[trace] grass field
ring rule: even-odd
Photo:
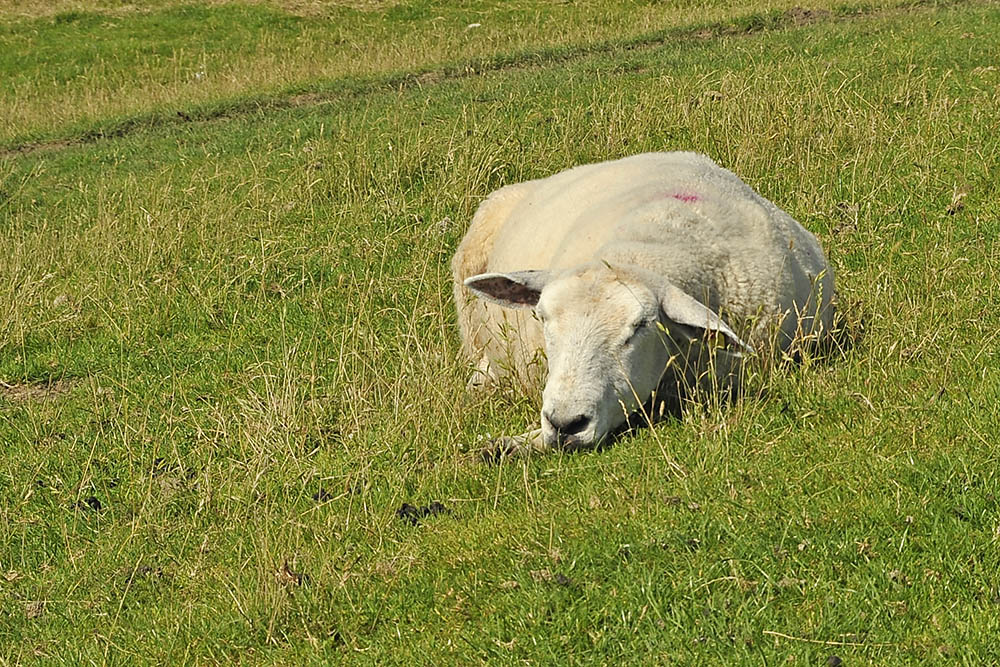
[[[1000,662],[1000,386],[997,303],[1000,299],[1000,5],[990,2],[849,4],[632,2],[371,2],[145,3],[0,1],[0,517],[0,663],[466,664],[471,663],[777,664],[988,664]],[[746,397],[726,407],[700,406],[597,452],[549,455],[486,466],[473,453],[480,436],[519,433],[537,420],[538,397],[503,388],[479,397],[463,391],[468,369],[459,357],[448,262],[478,202],[494,188],[585,162],[671,148],[707,152],[818,235],[833,263],[853,346],[829,358],[752,376]],[[412,524],[395,516],[403,502],[426,507],[435,500],[449,510]]]

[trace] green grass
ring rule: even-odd
[[[758,33],[683,39],[631,49],[587,49],[473,76],[445,76],[397,89],[374,86],[296,106],[249,106],[199,122],[137,124],[118,136],[0,158],[0,540],[0,662],[212,662],[424,664],[486,662],[823,664],[834,654],[849,664],[987,664],[1000,660],[1000,506],[997,330],[1000,139],[1000,9],[975,3],[780,26]],[[467,370],[458,358],[448,263],[477,203],[493,188],[584,162],[644,151],[682,148],[707,152],[818,234],[837,272],[841,303],[857,342],[841,355],[750,379],[749,396],[730,406],[700,408],[597,452],[483,464],[468,453],[480,435],[519,432],[537,419],[538,396],[502,389],[484,397],[464,393]],[[94,117],[52,117],[7,132],[73,139],[122,112],[95,107]],[[215,16],[253,31],[251,16],[279,16],[273,7],[163,8],[163,13]],[[393,515],[402,502],[426,505],[435,499],[452,510],[411,527]],[[28,78],[54,98],[64,94],[58,62]],[[113,14],[136,34],[162,14]],[[647,28],[596,39],[627,44]],[[122,57],[120,71],[141,73],[144,60]],[[185,114],[202,102],[170,93]],[[127,114],[146,113],[142,96],[132,94]],[[242,41],[212,46],[243,58]],[[164,43],[202,38],[179,28]],[[239,95],[272,94],[251,84]],[[307,78],[318,91],[337,84]]]
[[[390,86],[415,78],[417,83],[435,79],[442,71],[458,73],[522,62],[534,62],[584,49],[607,49],[626,42],[670,41],[683,34],[754,30],[807,18],[794,0],[744,0],[738,3],[642,2],[560,3],[547,0],[383,3],[364,9],[334,5],[314,6],[287,0],[249,4],[215,3],[204,5],[158,2],[139,11],[135,6],[84,8],[69,0],[71,10],[50,14],[48,4],[4,12],[20,17],[0,27],[0,148],[20,147],[46,141],[60,142],[87,133],[114,133],[124,126],[165,122],[186,115],[217,114],[261,104],[294,103],[305,95],[343,94],[362,86]],[[839,16],[870,6],[857,0],[851,0],[835,7]],[[905,6],[921,0],[882,0],[875,8]]]

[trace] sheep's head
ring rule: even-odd
[[[716,314],[665,280],[635,267],[614,267],[598,261],[559,273],[540,271],[483,274],[467,278],[465,285],[482,297],[506,307],[533,308],[543,327],[548,370],[541,414],[542,433],[546,444],[573,447],[593,446],[620,427],[633,412],[647,402],[673,364],[684,365],[692,344],[697,345],[708,335],[714,335],[737,354],[747,347]]]

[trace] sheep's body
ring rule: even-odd
[[[508,308],[485,299],[471,300],[466,281],[479,274],[503,274],[527,269],[546,270],[550,276],[565,275],[588,265],[642,270],[665,280],[716,313],[752,347],[760,349],[775,345],[784,350],[805,336],[821,337],[831,330],[833,274],[815,237],[789,216],[709,158],[693,153],[648,153],[614,161],[576,167],[547,178],[504,187],[482,202],[453,260],[454,286],[463,350],[478,367],[485,382],[511,370],[528,382],[545,371],[538,352],[546,346],[541,324],[530,310]],[[587,306],[604,317],[600,303]]]

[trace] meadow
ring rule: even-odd
[[[156,2],[0,0],[0,664],[66,663],[431,664],[989,664],[1000,662],[1000,381],[996,303],[1000,302],[1000,5],[994,2],[556,2],[551,0]],[[816,233],[834,266],[848,343],[828,356],[751,374],[744,397],[730,404],[689,404],[682,414],[595,451],[483,462],[477,452],[482,437],[520,433],[538,420],[539,395],[510,387],[468,394],[451,301],[449,260],[478,203],[496,187],[581,164],[650,150],[706,152]],[[435,501],[445,509],[412,522],[396,515],[404,502],[423,508]]]

